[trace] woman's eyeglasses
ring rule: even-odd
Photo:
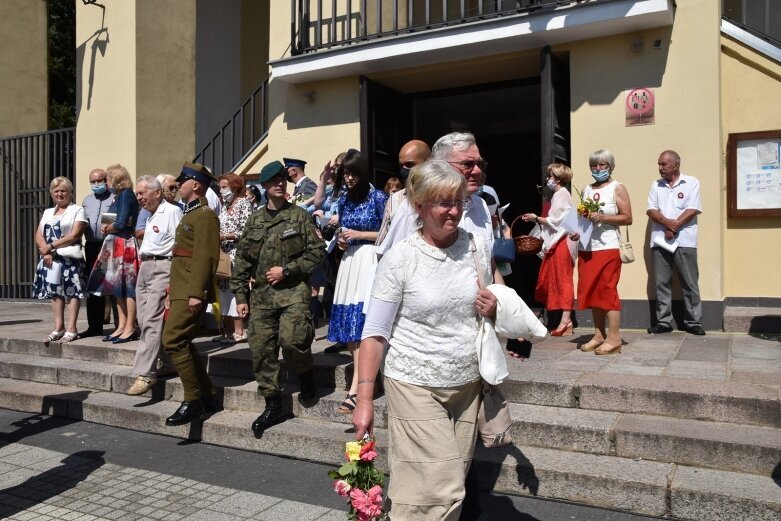
[[[437,207],[443,210],[449,210],[455,208],[466,210],[471,206],[471,200],[466,199],[464,200],[436,201],[431,203],[432,207]]]

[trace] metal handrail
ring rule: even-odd
[[[291,54],[296,55],[334,47],[348,45],[377,38],[393,36],[451,25],[455,25],[579,3],[585,0],[478,0],[476,7],[468,8],[466,2],[462,0],[456,8],[451,8],[451,2],[428,0],[417,2],[410,0],[376,0],[372,2],[361,0],[354,3],[350,0],[339,2],[331,1],[329,12],[323,10],[323,0],[291,0]],[[614,1],[610,0],[591,0],[596,1]],[[310,20],[313,13],[315,18]]]
[[[266,138],[268,131],[268,79],[266,79],[240,106],[207,144],[203,146],[193,160],[206,166],[216,173],[231,171],[238,167],[253,149]]]

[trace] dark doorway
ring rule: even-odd
[[[530,212],[544,215],[544,200],[539,188],[544,182],[544,164],[551,159],[562,161],[569,157],[569,115],[567,66],[555,60],[546,48],[541,55],[540,76],[522,79],[432,91],[401,94],[365,78],[361,79],[362,95],[361,99],[362,145],[376,186],[380,187],[399,170],[396,159],[399,147],[411,138],[421,139],[432,145],[440,137],[452,131],[469,131],[475,135],[482,157],[489,163],[486,182],[496,190],[502,205],[511,203],[503,217],[509,225],[520,214]],[[534,302],[534,293],[540,261],[536,256],[516,258],[508,282],[528,304]],[[519,220],[514,227],[514,235],[528,233],[532,226]],[[551,92],[555,84],[556,92]]]

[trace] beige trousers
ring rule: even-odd
[[[158,357],[160,357],[166,367],[173,368],[173,364],[168,355],[162,349],[162,334],[164,323],[166,289],[169,283],[171,260],[148,260],[142,262],[138,272],[136,291],[137,316],[140,329],[139,341],[134,360],[133,374],[143,376],[154,376]]]
[[[390,518],[394,521],[458,521],[465,492],[465,479],[472,459],[477,433],[477,417],[480,401],[481,381],[453,388],[436,388],[419,386],[385,378],[385,392],[388,405],[389,453],[389,468],[391,476],[387,494],[390,501]]]

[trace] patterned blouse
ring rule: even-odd
[[[237,240],[221,241],[221,250],[230,255],[232,261],[235,261],[235,253],[239,238],[249,217],[253,211],[252,203],[246,197],[241,197],[235,201],[232,205],[223,204],[219,215],[220,229],[220,234],[236,234]]]
[[[372,189],[365,200],[359,203],[354,202],[346,197],[346,193],[340,196],[338,204],[338,210],[340,222],[340,226],[353,230],[360,231],[379,231],[382,221],[385,207],[388,197],[383,190]],[[348,241],[348,244],[373,244],[375,241]]]

